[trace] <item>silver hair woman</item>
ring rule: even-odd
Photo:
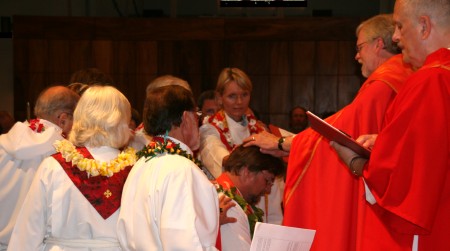
[[[115,148],[121,148],[127,144],[132,134],[128,126],[131,116],[131,107],[129,102],[123,94],[113,87],[109,86],[92,86],[84,93],[77,106],[74,113],[74,123],[68,139],[77,146],[89,146],[91,147],[108,146]]]
[[[92,86],[82,95],[74,112],[73,127],[69,135],[69,140],[61,140],[54,143],[56,154],[43,160],[36,173],[28,194],[23,205],[25,209],[20,211],[16,225],[11,237],[9,248],[13,250],[60,250],[68,248],[72,250],[106,250],[117,251],[121,250],[117,237],[116,230],[123,186],[133,165],[136,161],[136,152],[130,147],[121,152],[120,149],[128,143],[131,133],[128,125],[131,115],[131,106],[125,96],[112,86]]]

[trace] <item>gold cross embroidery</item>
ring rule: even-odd
[[[108,189],[104,192],[104,196],[107,198],[111,197],[112,195],[111,191]]]

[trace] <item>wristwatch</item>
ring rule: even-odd
[[[284,137],[280,137],[278,141],[278,149],[284,151],[282,144],[284,143],[286,138]]]

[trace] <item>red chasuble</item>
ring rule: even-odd
[[[375,239],[380,232],[390,231],[392,239],[372,242],[370,246],[363,242],[365,250],[411,250],[413,235],[418,235],[418,250],[450,250],[450,94],[450,49],[441,49],[428,56],[423,67],[410,77],[386,114],[386,125],[380,133],[373,149],[372,154],[363,174],[366,181],[377,202],[372,208],[385,225],[379,226],[365,225],[365,237]]]
[[[110,177],[102,176],[88,177],[87,172],[79,170],[76,166],[72,166],[72,162],[68,162],[62,157],[61,153],[59,153],[52,155],[60,164],[73,183],[96,210],[105,220],[120,208],[121,197],[124,183],[131,169],[131,165],[126,168]],[[86,148],[76,148],[85,158],[94,159],[90,153]]]
[[[362,180],[354,176],[340,160],[334,150],[329,146],[329,142],[313,130],[309,128],[299,133],[294,139],[291,147],[284,198],[284,207],[285,211],[283,225],[311,229],[315,229],[316,233],[311,250],[318,250],[349,251],[356,250],[359,242],[360,225],[364,218],[366,203],[364,195],[364,186]],[[402,63],[401,55],[397,55],[387,61],[371,74],[360,89],[353,102],[325,120],[355,138],[363,134],[372,134],[377,133],[381,130],[386,110],[389,106],[406,79],[413,72],[410,68]]]

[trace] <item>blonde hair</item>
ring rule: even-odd
[[[229,83],[235,81],[238,86],[244,90],[249,91],[251,94],[252,88],[252,83],[249,77],[241,70],[237,68],[233,68],[229,67],[228,68],[224,68],[219,75],[218,80],[216,87],[216,92],[220,94],[221,95],[223,95],[225,89],[228,85]]]
[[[108,146],[116,148],[121,148],[127,144],[131,136],[131,131],[128,126],[131,118],[131,105],[125,96],[115,88],[111,86],[90,86],[82,96],[74,112],[74,120],[72,129],[69,135],[69,140],[77,146],[88,146],[93,147]]]

